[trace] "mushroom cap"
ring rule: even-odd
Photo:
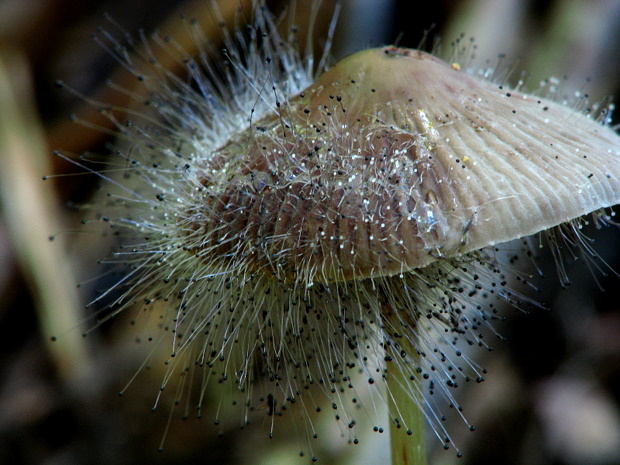
[[[508,89],[466,73],[424,52],[386,47],[359,52],[339,62],[302,93],[289,99],[207,158],[202,169],[203,203],[185,214],[186,229],[196,240],[194,247],[210,264],[269,274],[280,280],[293,281],[307,285],[393,275],[426,266],[436,260],[456,256],[547,229],[596,210],[620,203],[620,137],[610,128],[562,104]]]

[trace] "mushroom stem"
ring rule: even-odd
[[[388,372],[387,381],[389,386],[390,438],[392,465],[426,465],[425,428],[425,417],[422,407],[422,395],[419,380],[411,380],[408,371],[397,368]],[[389,345],[387,351],[393,360],[397,360],[403,350],[408,354],[409,363],[417,363],[419,358],[418,351],[408,338],[404,337],[399,340],[399,346]]]

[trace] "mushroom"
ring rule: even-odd
[[[313,410],[316,397],[305,392],[318,385],[342,420],[353,432],[356,393],[368,386],[372,395],[390,403],[393,463],[424,463],[424,391],[438,392],[453,402],[451,391],[462,381],[482,380],[484,373],[462,351],[469,345],[488,346],[483,333],[494,317],[496,298],[521,307],[520,296],[508,287],[502,266],[495,257],[494,245],[554,228],[592,212],[605,220],[605,209],[620,202],[620,137],[599,119],[545,99],[510,90],[467,73],[424,52],[391,47],[366,50],[345,58],[300,92],[288,90],[306,87],[301,60],[274,36],[262,36],[273,55],[233,57],[233,69],[224,79],[201,80],[200,71],[187,65],[198,91],[154,66],[154,77],[169,79],[161,85],[150,84],[150,76],[134,72],[153,91],[149,103],[163,121],[145,118],[154,128],[148,131],[133,123],[116,126],[130,144],[117,150],[129,180],[112,180],[103,221],[136,237],[118,256],[132,267],[115,288],[129,285],[111,304],[114,315],[136,298],[163,302],[171,309],[163,324],[174,332],[171,369],[187,369],[180,354],[205,369],[203,390],[211,379],[234,384],[243,397],[243,405],[253,406],[253,393],[265,381],[270,415],[295,402]],[[278,66],[293,77],[273,78],[271,92],[248,80],[244,66],[258,68],[269,80]],[[227,113],[244,108],[253,101],[250,123]],[[437,435],[444,436],[440,414],[429,414]],[[265,15],[263,29],[276,30]]]
[[[193,325],[213,326],[202,345],[214,348],[226,363],[226,374],[240,373],[236,382],[245,387],[252,378],[252,353],[260,353],[262,372],[282,390],[281,404],[296,398],[314,382],[322,384],[335,406],[343,389],[354,388],[352,372],[363,370],[370,383],[385,377],[391,406],[394,463],[423,463],[424,445],[408,439],[398,429],[423,437],[422,384],[434,386],[421,359],[432,358],[428,365],[458,365],[460,339],[485,346],[477,327],[484,326],[489,312],[478,308],[476,293],[489,292],[504,279],[499,265],[487,251],[497,244],[535,234],[620,203],[620,138],[608,125],[564,105],[509,89],[471,75],[424,52],[393,47],[365,50],[342,60],[299,94],[276,104],[276,110],[255,121],[208,156],[194,162],[194,201],[177,216],[176,227],[183,232],[178,243],[202,262],[201,276],[210,276],[211,286],[191,307],[201,307],[201,319],[192,316]],[[459,383],[450,368],[438,369],[436,384],[453,387]],[[231,316],[219,321],[214,311],[229,311]],[[504,297],[518,306],[510,290],[503,290]]]

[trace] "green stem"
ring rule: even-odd
[[[411,380],[409,371],[397,368],[396,362],[392,362],[394,370],[388,372],[390,424],[390,437],[392,465],[426,465],[425,430],[425,420],[424,413],[421,408],[421,387],[418,380]],[[399,349],[389,346],[387,350],[395,361],[401,355],[397,352],[403,350],[407,353],[410,363],[415,363],[418,357],[416,348],[404,337],[399,340]]]

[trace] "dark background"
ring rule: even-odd
[[[93,264],[100,255],[92,246],[93,239],[67,233],[50,245],[45,237],[62,230],[79,229],[80,212],[71,205],[88,201],[94,187],[93,176],[64,177],[43,184],[41,175],[73,173],[76,168],[51,154],[58,147],[76,153],[100,149],[110,138],[100,131],[83,130],[67,120],[72,112],[89,119],[89,110],[80,97],[55,89],[54,82],[60,78],[82,94],[106,100],[105,78],[124,79],[117,62],[90,37],[99,27],[119,31],[102,15],[107,11],[117,24],[135,36],[140,28],[177,28],[180,11],[208,11],[210,2],[42,0],[34,1],[0,0],[0,57],[4,64],[3,108],[0,118],[21,124],[0,142],[0,160],[6,160],[0,182],[9,187],[14,180],[34,196],[30,199],[4,187],[0,217],[0,464],[122,464],[127,463],[284,464],[308,461],[295,458],[300,444],[283,433],[270,442],[261,421],[242,432],[230,425],[217,428],[209,420],[171,418],[163,454],[157,452],[168,422],[168,403],[151,413],[162,374],[157,368],[139,375],[122,398],[116,395],[139,368],[145,352],[133,343],[132,330],[124,320],[105,326],[82,340],[79,329],[70,330],[87,314],[81,310],[88,295],[74,293],[76,283],[94,275]],[[547,304],[552,310],[526,316],[507,309],[508,319],[498,330],[509,339],[489,355],[479,354],[490,372],[487,382],[460,392],[468,419],[478,427],[473,435],[458,421],[449,427],[464,456],[460,464],[509,464],[604,465],[620,464],[620,280],[614,272],[590,272],[582,260],[569,264],[572,287],[561,289],[551,260],[543,251],[539,263],[546,276],[534,298]],[[441,37],[440,53],[449,57],[453,40],[462,32],[475,38],[477,63],[494,65],[500,52],[509,58],[498,61],[517,79],[522,68],[533,90],[541,79],[552,75],[561,79],[567,94],[578,88],[594,101],[620,94],[620,3],[612,1],[423,1],[344,1],[332,50],[336,58],[366,47],[396,42],[401,46],[418,47],[428,28],[432,29],[423,47],[431,50],[437,37]],[[323,464],[386,463],[386,440],[375,435],[354,447],[331,437],[327,425],[325,439],[314,444]],[[596,240],[594,247],[613,270],[620,270],[619,231],[614,227],[598,231],[590,226],[586,233]],[[432,464],[458,461],[431,437],[428,444]],[[316,29],[324,30],[331,19],[333,1],[325,1]],[[26,155],[9,159],[13,145],[24,141]],[[41,234],[33,239],[19,232],[24,224]],[[4,99],[9,91],[17,95],[17,108],[12,108]],[[299,0],[300,26],[308,22],[302,10],[309,2]],[[268,2],[275,11],[281,11],[281,2]],[[51,334],[60,334],[59,343],[50,343]],[[57,298],[69,306],[53,304]]]

